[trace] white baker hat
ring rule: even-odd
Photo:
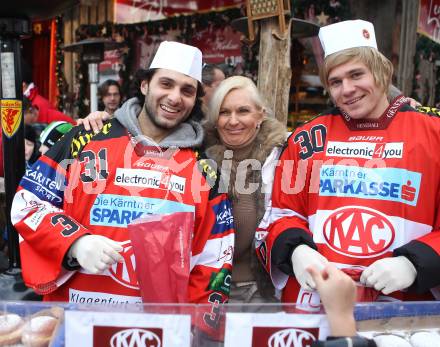
[[[179,72],[189,76],[201,82],[202,68],[202,52],[196,47],[172,41],[163,41],[159,46],[157,51],[150,65],[149,69],[160,68],[167,69]]]
[[[329,55],[346,49],[358,47],[369,47],[377,49],[377,46],[374,28],[373,24],[367,21],[361,20],[351,20],[340,22],[322,27],[319,32],[319,38],[324,51],[324,58]]]

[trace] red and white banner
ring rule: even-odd
[[[212,25],[207,28],[196,33],[192,39],[191,44],[199,48],[203,54],[203,62],[214,64],[224,63],[236,65],[243,62],[241,51],[241,33],[233,30],[233,29],[229,24],[222,27],[215,27]]]
[[[440,0],[420,0],[419,15],[418,28],[418,32],[428,37],[434,41],[440,44]]]
[[[122,66],[120,50],[114,50],[104,51],[104,61],[100,62],[98,67],[99,73],[99,84],[100,84],[109,79],[115,80],[119,82],[120,78],[119,77],[119,72]]]
[[[282,312],[280,313],[231,313],[226,313],[225,347],[237,346],[237,341],[240,341],[240,346],[265,347],[285,346],[294,347],[306,347],[311,345],[313,341],[324,340],[329,334],[329,327],[325,315],[321,314],[291,314]]]
[[[191,324],[191,316],[179,314],[160,314],[132,313],[77,311],[65,311],[65,347],[88,346],[98,347],[119,346],[143,346],[160,347],[165,346],[173,347],[190,346]],[[114,306],[110,302],[108,306]]]
[[[172,16],[182,14],[188,14],[200,12],[218,11],[234,7],[240,7],[241,5],[245,5],[245,0],[115,0],[115,15],[116,23],[128,24],[163,19]]]
[[[211,26],[196,33],[193,38],[189,43],[197,47],[203,52],[203,63],[216,64],[224,63],[235,66],[243,64],[241,50],[242,44],[240,40],[241,34],[234,31],[230,25],[224,25],[226,26],[215,28]],[[139,37],[135,43],[135,66],[147,69],[160,43],[165,40],[172,41],[178,40],[179,31],[175,30],[165,31],[159,35],[148,35],[144,37]]]

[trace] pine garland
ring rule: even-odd
[[[56,62],[55,71],[57,87],[58,91],[57,104],[58,109],[64,110],[65,102],[67,95],[68,90],[66,81],[64,73],[64,53],[62,48],[64,40],[63,31],[63,17],[58,15],[55,19],[56,25]]]
[[[349,2],[348,0],[292,0],[292,10],[294,17],[305,19],[311,19],[308,18],[311,11],[318,15],[322,12],[329,16],[328,24],[334,23],[345,20],[351,19],[351,14]]]

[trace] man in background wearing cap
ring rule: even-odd
[[[26,284],[45,296],[46,300],[79,303],[100,303],[104,305],[120,306],[129,303],[142,303],[127,225],[144,213],[159,214],[178,212],[193,212],[195,221],[192,234],[191,259],[187,302],[211,304],[213,311],[203,316],[205,328],[214,328],[218,322],[217,305],[226,301],[228,296],[228,282],[210,285],[230,273],[234,240],[230,203],[225,195],[218,192],[217,173],[204,158],[203,152],[199,150],[203,137],[202,127],[191,119],[200,110],[202,54],[198,48],[174,42],[162,42],[148,70],[140,70],[138,97],[127,100],[98,134],[87,132],[81,127],[76,127],[59,141],[26,173],[13,202],[12,221],[24,240],[20,244],[24,279]],[[67,188],[63,189],[62,182],[66,182]]]
[[[320,72],[321,79],[336,107],[299,128],[289,137],[287,146],[281,155],[275,176],[272,206],[268,225],[259,226],[268,231],[257,243],[257,252],[270,273],[277,288],[282,289],[282,301],[295,303],[308,310],[319,309],[319,297],[315,290],[316,286],[307,269],[312,266],[322,268],[330,261],[359,281],[359,300],[371,301],[376,299],[429,300],[436,296],[429,290],[440,284],[440,194],[440,160],[437,149],[440,145],[440,119],[417,112],[407,104],[408,99],[400,95],[389,103],[386,96],[393,70],[392,63],[377,50],[373,24],[364,21],[357,20],[338,23],[321,28],[319,35],[326,56]]]

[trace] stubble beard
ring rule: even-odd
[[[144,109],[147,116],[153,125],[158,128],[164,130],[168,130],[172,129],[176,127],[181,123],[185,121],[187,117],[184,117],[176,123],[172,124],[169,124],[165,122],[160,122],[152,109],[151,104],[152,106],[152,102],[149,101],[149,90],[145,96]]]

